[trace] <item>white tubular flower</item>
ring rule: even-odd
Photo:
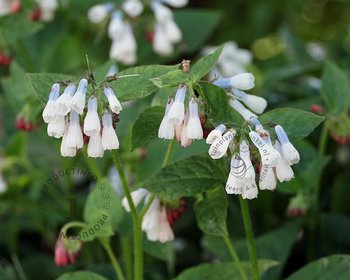
[[[282,126],[278,125],[276,126],[275,127],[275,131],[279,141],[281,145],[281,148],[283,156],[287,161],[291,163],[291,165],[294,164],[298,163],[300,159],[300,156],[298,152],[289,140],[287,135],[284,130]]]
[[[240,144],[239,148],[240,153],[239,154],[241,158],[244,162],[245,164],[246,172],[244,178],[247,179],[253,180],[255,183],[255,171],[250,158],[250,153],[249,146],[247,141],[243,140]]]
[[[96,24],[100,23],[106,19],[109,13],[113,10],[114,6],[114,4],[112,3],[105,3],[103,4],[99,4],[92,7],[88,10],[88,18],[90,21],[91,22]]]
[[[244,92],[238,89],[235,89],[235,87],[232,91],[234,97],[241,101],[254,112],[258,114],[262,114],[266,108],[267,106],[267,101],[263,98],[258,96],[247,94]]]
[[[252,89],[255,85],[255,80],[254,76],[250,73],[242,73],[234,76],[230,78],[218,80],[214,82],[214,84],[224,89],[239,88],[237,89],[246,90]]]
[[[131,17],[135,17],[139,16],[142,12],[144,7],[141,1],[137,0],[125,0],[122,4],[123,10],[125,11],[127,15]]]
[[[91,135],[89,141],[87,151],[88,157],[99,158],[103,157],[104,151],[102,147],[102,141],[100,133],[96,133],[98,134]]]
[[[119,149],[119,141],[116,133],[113,127],[111,114],[107,112],[105,112],[102,117],[103,130],[102,131],[102,144],[103,150],[108,150]]]
[[[45,21],[49,21],[53,20],[55,11],[58,7],[58,1],[56,0],[37,0],[41,12],[40,17],[41,20]]]
[[[236,178],[235,176],[230,173],[228,179],[226,183],[225,190],[227,194],[234,194],[238,195],[243,193],[243,186],[241,185],[241,181]]]
[[[146,189],[140,188],[132,192],[131,193],[131,197],[133,202],[135,206],[136,207],[137,207],[143,198],[149,193]],[[126,197],[125,196],[122,200],[122,204],[124,208],[127,212],[130,212],[131,210],[130,206]]]
[[[53,121],[49,122],[47,129],[48,136],[56,138],[59,138],[63,136],[65,129],[65,117],[63,116],[58,116],[56,115]]]
[[[151,4],[151,8],[153,11],[155,15],[156,21],[159,23],[163,23],[168,21],[168,20],[173,18],[173,14],[171,10],[170,9],[159,2],[157,1],[153,1]]]
[[[170,19],[165,22],[163,27],[167,37],[170,42],[174,43],[178,43],[181,41],[182,37],[182,33],[180,29],[173,19]]]
[[[169,110],[168,115],[169,122],[173,123],[175,125],[180,125],[184,119],[185,112],[184,105],[184,101],[187,88],[185,85],[180,85],[176,93],[175,99]]]
[[[261,138],[259,134],[253,131],[252,130],[249,134],[250,138],[255,146],[257,147],[261,156],[261,160],[263,165],[270,167],[275,167],[280,159],[281,157],[279,153],[268,143],[267,143]]]
[[[49,97],[49,99],[43,111],[42,116],[45,123],[48,123],[54,120],[55,118],[56,113],[55,112],[55,103],[58,98],[59,94],[60,87],[59,84],[56,83],[52,86],[51,91]]]
[[[104,89],[104,93],[108,100],[109,104],[109,106],[112,112],[116,114],[119,114],[122,109],[122,107],[114,92],[112,88],[105,86]]]
[[[83,128],[84,132],[87,136],[100,135],[101,126],[100,121],[97,110],[98,108],[97,98],[93,96],[89,98],[88,105],[88,111],[84,120],[84,126]],[[90,141],[89,144],[90,146]]]
[[[77,149],[75,148],[68,147],[67,142],[67,135],[69,127],[69,122],[66,122],[65,127],[65,132],[63,136],[60,148],[61,155],[64,157],[74,157],[76,155]]]
[[[176,139],[180,144],[181,142],[181,141],[183,126],[184,124],[183,123],[175,127],[175,135]]]
[[[82,130],[80,125],[79,116],[75,111],[71,111],[70,114],[70,120],[69,127],[67,133],[67,138],[66,143],[69,148],[73,148],[80,149],[83,147],[84,140],[83,142],[83,135]]]
[[[142,222],[142,230],[146,232],[148,240],[153,241],[159,241],[163,243],[174,239],[174,235],[172,230],[167,220],[167,216],[165,207],[160,207],[160,202],[157,197],[152,203],[149,209],[146,213]]]
[[[226,126],[223,124],[221,124],[218,126],[213,130],[209,133],[206,139],[206,143],[208,144],[212,144],[214,140],[221,137],[222,135],[226,130]]]
[[[262,165],[260,173],[259,184],[259,188],[262,190],[275,190],[276,188],[277,183],[276,176],[274,172],[272,167],[269,167],[265,165]]]
[[[11,13],[11,7],[12,3],[8,0],[0,0],[0,16],[3,16]]]
[[[173,139],[174,137],[175,131],[174,124],[169,121],[168,114],[169,110],[173,103],[173,99],[171,98],[169,98],[166,106],[165,113],[160,125],[158,132],[158,136],[159,138],[168,139]]]
[[[253,118],[257,118],[257,115],[256,115],[244,107],[238,100],[230,98],[229,103],[229,105],[241,115],[244,119],[244,120],[249,121]]]
[[[242,197],[243,199],[247,199],[251,200],[252,199],[257,198],[258,194],[258,188],[255,181],[254,181],[248,180],[250,181],[244,181]]]
[[[199,117],[198,106],[198,104],[196,100],[192,98],[189,102],[189,117],[186,129],[186,134],[187,138],[192,139],[202,139],[203,137],[203,131]]]
[[[280,182],[289,181],[293,178],[294,178],[294,173],[291,167],[289,162],[282,156],[282,157],[276,166],[276,175],[278,179]],[[277,140],[274,145],[274,148],[279,152],[282,154],[282,151],[280,143]]]
[[[186,6],[188,4],[188,0],[159,0],[162,2],[166,4],[175,8],[180,8]]]
[[[130,65],[134,64],[136,61],[136,54],[137,46],[135,38],[133,33],[132,28],[129,23],[125,22],[124,25],[124,33],[119,37],[115,37],[117,38],[113,39],[110,51],[110,58],[122,62],[123,64]]]
[[[70,111],[71,110],[70,105],[72,97],[75,91],[76,86],[75,88],[74,84],[70,83],[66,88],[62,94],[63,95],[59,96],[55,103],[55,111],[56,115],[60,116],[64,116],[68,114]]]
[[[186,112],[185,117],[183,123],[181,134],[181,146],[185,148],[191,145],[192,143],[192,139],[188,138],[187,133],[187,127],[189,118],[189,114],[190,113]]]
[[[116,11],[112,13],[111,19],[108,26],[108,35],[111,40],[119,39],[124,35],[125,31],[125,26],[124,22],[122,18],[122,14],[120,11]]]
[[[85,107],[85,98],[88,85],[88,81],[85,79],[81,79],[78,86],[77,90],[74,96],[72,97],[70,105],[71,109],[72,110],[73,110],[79,114],[82,114]]]
[[[155,26],[154,31],[154,36],[152,44],[153,50],[158,54],[162,56],[168,56],[172,54],[174,50],[173,44],[172,43],[168,36],[164,27],[162,24],[157,23]]]
[[[233,129],[229,129],[224,135],[219,138],[215,139],[211,145],[208,152],[210,156],[214,159],[218,159],[224,156],[226,153],[230,143],[233,139],[236,134],[236,131]]]
[[[169,241],[174,240],[174,234],[172,229],[168,221],[167,217],[166,208],[162,206],[159,215],[159,225],[158,229],[159,231],[158,236],[158,240],[162,243],[168,242]]]

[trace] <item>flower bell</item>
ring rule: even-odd
[[[85,98],[88,85],[88,81],[85,79],[81,79],[78,86],[77,90],[74,96],[72,97],[70,105],[71,109],[81,115],[82,114],[85,107]]]
[[[281,145],[281,148],[283,156],[286,160],[292,164],[295,164],[299,162],[300,158],[300,156],[298,152],[289,140],[287,135],[282,126],[278,125],[275,126],[275,131],[279,141]]]
[[[81,149],[83,146],[84,141],[83,140],[83,135],[82,130],[80,125],[79,116],[75,111],[71,111],[70,114],[70,118],[69,127],[67,133],[67,137],[66,141],[67,147],[72,148]]]
[[[184,119],[185,112],[184,103],[185,96],[187,88],[183,85],[180,85],[176,93],[175,98],[175,99],[169,110],[168,115],[169,122],[173,123],[175,125],[180,125]]]
[[[214,140],[215,140],[221,137],[222,135],[226,130],[226,126],[223,124],[221,124],[218,126],[213,130],[209,133],[206,139],[206,143],[208,144],[212,144]]]
[[[63,136],[65,129],[65,117],[56,115],[54,119],[54,120],[49,122],[47,128],[47,132],[48,136],[56,138],[59,138]]]
[[[100,134],[101,126],[99,117],[97,111],[98,102],[97,104],[97,98],[93,96],[89,98],[88,105],[88,111],[84,120],[84,133],[88,136],[92,136],[98,134]]]
[[[88,144],[87,153],[89,157],[98,158],[99,158],[103,157],[104,151],[102,147],[102,139],[100,133],[98,133],[90,136],[89,142]]]
[[[233,139],[236,134],[236,130],[234,129],[229,129],[224,135],[219,138],[215,139],[211,145],[208,152],[210,156],[214,159],[218,159],[224,156],[226,153],[230,143]]]
[[[154,30],[154,37],[152,43],[153,50],[158,54],[162,56],[168,56],[172,54],[174,50],[174,49],[173,45],[166,32],[166,30],[162,24],[158,23],[156,23]]]
[[[109,106],[112,112],[116,114],[119,114],[122,109],[123,109],[112,88],[110,87],[105,86],[104,89],[104,93],[108,100],[109,104]]]
[[[131,197],[133,202],[136,208],[138,206],[141,201],[145,196],[149,194],[149,193],[146,189],[140,188],[132,192],[131,193]],[[129,212],[131,211],[130,206],[126,197],[125,196],[122,200],[122,204],[124,208],[127,212]]]
[[[168,139],[173,139],[175,131],[174,133],[175,127],[174,129],[174,124],[169,121],[168,114],[169,110],[173,103],[173,99],[171,98],[169,98],[167,103],[164,116],[161,122],[160,126],[158,130],[158,136],[159,138]]]
[[[276,175],[278,179],[280,182],[289,181],[293,178],[294,178],[294,173],[291,167],[289,162],[285,159],[282,152],[281,145],[279,142],[280,141],[276,141],[274,145],[274,147],[282,156],[277,165],[276,166]]]
[[[63,135],[61,144],[60,148],[61,156],[66,157],[73,157],[76,155],[77,149],[74,147],[69,147],[67,144],[67,137],[69,126],[69,122],[66,121],[65,126],[65,131]]]
[[[108,150],[119,149],[119,141],[116,133],[113,127],[111,114],[109,112],[105,112],[102,117],[102,122],[103,126],[102,133],[102,144],[103,150]]]
[[[186,134],[187,138],[192,139],[202,139],[203,137],[203,131],[199,117],[198,106],[198,104],[195,99],[192,98],[189,102],[189,118],[187,124],[186,130]]]
[[[257,118],[257,115],[256,115],[244,107],[238,100],[230,98],[229,103],[230,106],[241,115],[244,119],[244,120],[249,121],[254,118]]]
[[[212,83],[214,84],[221,88],[226,89],[236,88],[242,90],[248,90],[252,89],[255,85],[255,80],[254,76],[250,73],[242,73],[234,76],[230,78],[222,79],[218,80]]]
[[[241,101],[254,112],[258,114],[262,114],[266,108],[267,106],[267,102],[264,98],[257,96],[249,94],[247,94],[244,92],[238,89],[235,88],[231,90],[234,97]]]
[[[143,6],[142,2],[138,0],[124,0],[122,4],[123,9],[126,13],[127,15],[131,17],[135,17],[139,16],[142,12],[144,7]]]
[[[276,188],[277,182],[275,174],[272,167],[266,166],[267,165],[262,165],[260,172],[259,183],[259,188],[262,190],[275,190]]]
[[[56,113],[55,112],[55,103],[59,96],[59,92],[60,88],[59,84],[56,83],[52,86],[51,91],[49,97],[49,99],[43,111],[42,116],[45,123],[48,123],[54,120],[55,118]]]
[[[74,84],[70,83],[66,88],[62,94],[63,95],[59,96],[55,103],[55,111],[56,115],[60,116],[64,116],[68,114],[69,113],[71,109],[70,104],[71,106],[71,100],[76,88]]]
[[[103,4],[99,4],[94,6],[89,9],[88,14],[88,18],[90,21],[90,22],[98,24],[105,20],[110,12],[113,10],[114,6],[114,4],[112,3],[105,3]]]
[[[192,139],[190,139],[187,135],[187,130],[189,118],[189,114],[190,113],[186,112],[184,120],[182,126],[181,135],[180,140],[181,146],[185,148],[191,145],[192,143]]]
[[[261,156],[261,160],[263,165],[269,167],[275,167],[280,159],[280,156],[278,152],[269,144],[257,133],[254,131],[250,131],[249,136],[254,145],[257,147]]]
[[[111,40],[113,40],[121,38],[125,33],[125,25],[122,17],[122,13],[120,11],[116,11],[112,13],[110,23],[109,21],[108,30],[108,35]]]

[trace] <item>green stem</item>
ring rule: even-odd
[[[118,172],[120,177],[124,193],[125,197],[126,196],[129,206],[131,210],[131,213],[135,222],[138,217],[138,214],[136,208],[132,199],[128,185],[121,163],[121,161],[119,153],[115,150],[113,150],[112,153],[113,161]]]
[[[143,278],[143,260],[142,237],[143,237],[142,233],[142,229],[141,224],[142,226],[142,221],[143,220],[138,217],[134,222],[134,279],[137,280],[142,280]]]
[[[14,254],[11,254],[11,258],[16,271],[19,279],[22,280],[27,280],[27,278],[24,271],[22,266],[16,253],[12,253]]]
[[[258,264],[256,251],[254,241],[254,237],[251,223],[250,216],[249,207],[247,201],[245,200],[240,196],[239,198],[244,226],[247,240],[247,244],[253,273],[253,279],[255,280],[259,280],[260,278],[260,274]]]
[[[128,280],[132,280],[133,278],[132,256],[131,245],[129,239],[122,237],[121,238],[121,245],[123,258],[124,262],[124,266],[126,273],[126,277]]]
[[[114,254],[110,245],[109,238],[99,238],[100,243],[101,243],[109,257],[109,258],[116,273],[118,280],[125,280],[124,276],[119,263],[117,259]]]
[[[223,239],[229,252],[235,263],[240,274],[242,279],[244,280],[248,280],[247,276],[240,260],[230,240],[226,234],[224,237],[223,235]]]
[[[168,165],[169,162],[175,145],[175,139],[171,140],[169,144],[163,161],[162,168],[163,168]]]
[[[78,227],[83,228],[87,226],[87,224],[83,222],[77,221],[73,221],[68,223],[63,226],[60,232],[63,232],[65,235],[69,228],[75,227]]]

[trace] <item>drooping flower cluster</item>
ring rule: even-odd
[[[109,109],[104,112],[102,116],[102,127],[98,111],[98,99],[92,94],[88,99],[87,111],[83,123],[83,130],[80,121],[81,116],[84,115],[88,82],[86,79],[81,79],[77,88],[73,83],[69,83],[61,95],[59,95],[60,91],[60,86],[57,82],[52,86],[48,101],[44,109],[42,114],[44,122],[48,124],[47,131],[49,137],[62,138],[61,147],[61,155],[65,157],[74,157],[77,151],[83,147],[84,143],[84,136],[89,139],[88,142],[87,152],[89,157],[103,157],[105,150],[119,149],[119,141],[113,126],[112,114],[118,114],[122,109],[121,105],[111,88],[104,85],[104,92],[109,104]]]
[[[169,98],[166,106],[165,113],[159,128],[158,133],[158,138],[169,139],[173,139],[175,136],[177,140],[184,147],[189,146],[193,140],[198,140],[203,138],[203,132],[202,125],[200,119],[198,103],[197,99],[193,97],[189,100],[188,104],[188,108],[189,109],[185,110],[185,100],[187,87],[184,85],[180,85],[176,92],[175,99]]]
[[[263,128],[257,118],[252,118],[249,123],[255,126],[255,130],[249,131],[249,138],[260,154],[260,165],[259,179],[258,183],[260,190],[276,190],[277,179],[281,182],[291,180],[294,176],[291,165],[299,163],[300,158],[299,153],[290,142],[287,135],[282,126],[278,125],[274,128],[276,139],[273,144],[269,132]],[[231,157],[230,172],[225,189],[228,194],[236,194],[241,195],[245,199],[252,199],[257,197],[258,193],[258,188],[256,182],[256,173],[252,163],[250,153],[253,149],[246,139],[244,135],[238,135],[234,128],[227,130],[223,124],[215,128],[207,137],[207,143],[211,145],[208,153],[214,159],[222,158],[230,147]]]
[[[209,71],[208,78],[210,82],[216,79],[220,79],[224,77],[230,77],[247,71],[247,67],[252,63],[253,55],[249,50],[238,48],[237,44],[233,41],[229,41],[224,44],[224,47],[220,55],[216,64],[210,72]],[[216,46],[208,46],[203,49],[202,54],[207,55],[214,52],[218,47]]]
[[[54,256],[55,254],[55,262],[56,266],[60,267],[61,266],[66,266],[70,264],[75,262],[80,253],[82,244],[80,241],[74,240],[65,240],[60,236],[59,236],[56,242]]]
[[[144,10],[144,4],[139,0],[123,0],[120,7],[116,6],[114,2],[109,2],[96,5],[90,8],[88,12],[88,17],[91,22],[97,24],[101,23],[109,18],[110,20],[108,27],[108,35],[112,42],[109,57],[126,65],[132,65],[136,63],[137,57],[137,44],[133,30],[132,23],[129,18],[139,17]],[[185,6],[189,0],[154,0],[149,3],[150,9],[154,12],[155,20],[152,43],[154,51],[160,55],[171,55],[173,52],[173,44],[179,43],[182,38],[182,33],[174,20],[172,11],[166,5],[176,8]]]
[[[151,204],[144,217],[142,221],[142,230],[146,233],[148,240],[153,241],[159,241],[163,243],[174,239],[174,234],[171,226],[176,220],[180,218],[185,209],[184,203],[185,202],[181,200],[178,207],[169,207],[162,202],[160,198],[156,197]],[[141,188],[137,190],[130,193],[135,206],[138,206],[140,202],[144,199],[145,205],[150,198],[150,193],[146,190]],[[130,213],[130,207],[126,197],[122,198],[122,204],[126,211]]]

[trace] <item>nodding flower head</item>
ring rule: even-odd
[[[158,130],[158,136],[159,138],[168,139],[172,139],[174,138],[175,130],[174,124],[169,121],[168,114],[169,110],[173,103],[173,98],[169,98],[167,102],[164,116],[161,122],[160,126]]]
[[[185,112],[184,103],[187,87],[183,85],[180,85],[176,93],[175,98],[175,99],[169,110],[168,115],[169,122],[173,123],[175,125],[180,125],[184,119]]]
[[[241,101],[249,108],[254,112],[258,114],[262,114],[266,108],[267,106],[267,101],[263,98],[262,97],[249,94],[247,94],[244,92],[238,89],[235,88],[231,90],[234,97]]]
[[[198,108],[198,104],[196,100],[192,98],[189,102],[189,118],[187,124],[186,130],[186,134],[189,139],[202,139],[203,137],[203,131],[199,116]]]
[[[289,181],[293,178],[294,178],[294,173],[291,167],[291,165],[289,161],[285,159],[282,152],[282,148],[279,142],[280,141],[276,141],[274,145],[274,147],[282,156],[277,165],[276,166],[276,170],[275,168],[277,178],[280,182]]]
[[[79,114],[82,114],[85,107],[85,98],[88,85],[88,81],[85,79],[81,79],[78,86],[77,90],[74,96],[72,97],[70,105],[71,109],[72,110],[73,110]]]
[[[252,89],[255,85],[255,80],[254,76],[250,73],[242,73],[229,78],[221,79],[213,82],[215,83],[212,84],[218,85],[217,86],[227,90],[229,89],[236,88],[242,90],[248,90]]]
[[[88,14],[88,19],[93,23],[100,23],[106,19],[109,13],[113,10],[114,6],[114,4],[112,3],[106,3],[102,4],[99,4],[94,6],[89,9]]]
[[[55,83],[52,87],[49,95],[49,99],[43,111],[42,116],[45,123],[48,123],[54,120],[55,118],[56,113],[55,112],[55,103],[59,96],[59,92],[60,88],[59,84]]]
[[[226,130],[226,126],[223,124],[221,124],[218,126],[213,130],[209,133],[206,139],[206,143],[208,144],[212,144],[214,140],[220,138],[222,135]]]
[[[244,120],[249,121],[254,118],[257,118],[257,115],[256,115],[247,109],[236,99],[230,98],[229,103],[230,106],[241,115],[244,119]]]
[[[93,96],[89,98],[88,105],[88,111],[84,120],[84,132],[87,136],[91,136],[95,135],[100,134],[101,126],[99,117],[97,112],[98,106],[97,98]]]
[[[113,123],[111,114],[109,112],[105,112],[102,117],[102,122],[103,126],[102,133],[102,144],[103,150],[108,150],[119,149],[119,141],[116,133],[113,127]]]
[[[127,15],[131,17],[135,17],[139,16],[142,12],[144,7],[143,6],[142,2],[138,0],[124,0],[122,4],[123,9]]]
[[[108,100],[109,104],[109,106],[112,112],[116,114],[119,114],[122,109],[123,109],[112,88],[110,87],[105,86],[104,89],[104,93]]]
[[[234,129],[229,129],[225,134],[220,137],[215,139],[211,145],[208,152],[210,156],[214,159],[218,159],[224,156],[226,153],[230,143],[231,143],[234,138],[236,134],[236,130]]]
[[[70,104],[71,106],[71,100],[76,88],[74,84],[70,83],[66,88],[62,94],[63,95],[59,96],[55,103],[55,111],[56,115],[63,116],[67,115],[70,111],[71,109]]]
[[[300,158],[300,156],[298,152],[289,140],[287,135],[282,126],[278,125],[275,126],[275,131],[279,141],[281,145],[281,148],[283,156],[286,160],[292,164],[295,164],[299,162]]]

